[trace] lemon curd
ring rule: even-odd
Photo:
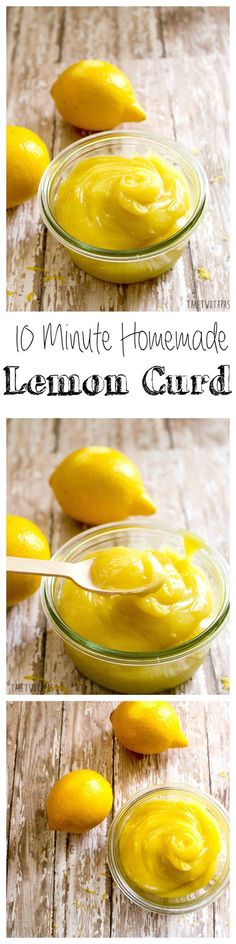
[[[45,224],[59,243],[65,247],[76,265],[89,274],[104,281],[128,284],[141,282],[158,277],[172,268],[185,251],[189,239],[203,218],[207,204],[208,186],[205,171],[193,154],[175,142],[161,137],[150,131],[123,130],[119,131],[103,131],[78,140],[64,150],[52,161],[41,182],[39,196],[41,214]]]
[[[113,650],[136,653],[141,652],[151,653],[160,650],[167,650],[195,637],[206,627],[213,611],[213,595],[206,573],[192,561],[193,554],[201,544],[197,539],[186,537],[185,553],[181,555],[172,548],[164,545],[160,550],[137,550],[127,547],[112,548],[95,552],[91,572],[92,579],[96,586],[111,589],[111,594],[104,596],[95,592],[88,592],[73,585],[71,581],[65,581],[59,584],[57,595],[57,608],[60,615],[67,625],[85,639],[100,646]],[[159,571],[163,570],[164,580],[158,590],[145,593],[145,588],[155,574],[155,563]],[[112,589],[133,589],[143,587],[144,595],[125,596],[112,594]]]
[[[131,886],[144,896],[152,896],[163,899],[171,899],[187,896],[207,886],[216,873],[219,853],[222,847],[222,838],[218,823],[203,801],[185,793],[184,799],[158,796],[146,798],[134,804],[121,829],[117,844],[117,857],[122,874]]]
[[[84,244],[102,249],[123,251],[140,249],[157,244],[168,239],[181,231],[189,219],[191,212],[191,199],[189,185],[182,172],[173,165],[156,154],[149,153],[145,156],[126,157],[121,155],[105,155],[87,158],[79,162],[65,180],[59,185],[55,207],[55,214],[57,221],[66,232]]]
[[[104,551],[109,551],[110,562],[107,577],[109,590],[105,596],[95,592],[89,594],[60,579],[44,578],[41,587],[41,599],[43,608],[50,625],[62,638],[67,651],[79,671],[102,687],[114,692],[149,695],[174,688],[192,677],[208,654],[213,640],[227,626],[229,611],[229,580],[227,564],[221,556],[194,536],[185,535],[185,549],[183,545],[183,532],[159,526],[155,522],[147,524],[138,520],[132,523],[105,525],[78,534],[57,551],[54,559],[68,561],[91,560],[96,568],[96,580],[104,580]],[[142,561],[146,547],[153,560],[153,555],[160,571],[165,561],[166,577],[156,593],[150,593],[147,582],[142,596],[138,596],[133,589],[128,597],[111,592],[111,561],[118,549],[125,549],[126,557],[115,578],[124,580],[124,571],[131,572],[127,565],[127,552],[133,554],[135,549]],[[131,577],[140,586],[140,569],[135,573],[138,562],[134,556]],[[144,566],[143,577],[147,581],[147,572]]]

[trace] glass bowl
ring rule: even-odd
[[[174,141],[162,138],[150,132],[128,130],[106,132],[95,134],[79,140],[63,150],[50,164],[43,175],[39,190],[40,211],[45,224],[58,241],[68,250],[75,263],[83,270],[91,275],[103,280],[118,283],[128,283],[144,281],[159,276],[172,267],[183,253],[191,235],[202,219],[206,206],[208,190],[207,178],[201,165],[191,153]],[[136,250],[128,251],[104,250],[81,242],[62,229],[55,216],[55,202],[60,185],[79,162],[87,158],[112,154],[132,157],[136,155],[145,156],[150,150],[181,170],[188,182],[191,196],[191,215],[188,221],[177,234],[157,244]]]
[[[199,909],[211,903],[216,900],[228,884],[230,863],[229,858],[229,819],[226,811],[217,800],[192,785],[188,786],[181,784],[165,784],[157,787],[150,788],[140,792],[127,801],[117,813],[111,825],[108,836],[108,864],[113,878],[121,890],[133,903],[151,911],[164,914],[181,914]],[[151,892],[144,892],[136,883],[132,886],[127,877],[121,859],[119,851],[119,843],[122,830],[135,808],[141,805],[144,799],[150,801],[154,799],[183,800],[189,797],[197,802],[202,801],[207,810],[215,820],[222,836],[222,848],[218,857],[216,873],[206,886],[185,896],[169,898],[162,898]]]
[[[193,676],[209,652],[211,643],[226,626],[229,612],[229,582],[228,565],[219,553],[206,545],[194,555],[194,561],[201,566],[210,583],[213,595],[213,614],[206,628],[196,637],[174,648],[163,651],[138,653],[120,651],[102,647],[83,638],[83,624],[80,635],[64,622],[58,610],[58,595],[61,585],[60,578],[43,578],[41,585],[41,600],[44,611],[50,624],[62,638],[68,652],[76,666],[84,675],[101,686],[115,692],[129,694],[150,694],[169,690],[183,683]],[[116,546],[130,546],[136,548],[158,549],[165,543],[181,554],[183,550],[183,530],[177,531],[153,522],[148,524],[141,519],[125,523],[116,523],[92,528],[77,535],[61,547],[54,556],[53,560],[80,561],[93,555],[95,551]]]

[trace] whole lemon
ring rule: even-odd
[[[44,559],[49,559],[51,555],[49,545],[46,537],[38,527],[32,522],[25,518],[13,515],[7,515],[7,522],[6,536],[7,540],[7,555],[11,556],[20,557]],[[7,605],[12,606],[31,595],[36,591],[40,584],[42,578],[32,575],[20,575],[8,573],[7,578]]]
[[[80,769],[68,773],[58,780],[51,789],[48,796],[46,806],[48,821],[49,829],[57,830],[79,834],[92,829],[108,816],[112,807],[113,795],[110,783],[97,771]]]
[[[95,446],[83,448],[70,454],[60,463],[52,474],[49,481],[57,500],[65,513],[74,519],[89,524],[99,524],[124,519],[130,515],[148,515],[154,513],[156,508],[144,488],[141,476],[133,462],[120,452],[108,447]]]
[[[95,131],[110,130],[122,122],[129,121],[143,121],[146,117],[145,112],[136,100],[134,91],[128,78],[120,69],[109,63],[98,60],[84,60],[73,64],[61,73],[51,88],[51,94],[55,101],[58,110],[65,120],[76,127],[88,130]]]
[[[19,126],[9,126],[7,129],[7,208],[12,208],[32,198],[37,192],[40,181],[43,174],[50,161],[50,156],[47,147],[38,135],[29,129]]]
[[[173,707],[167,701],[136,701],[122,702],[111,714],[110,719],[115,733],[118,739],[124,747],[133,752],[145,754],[158,754],[170,748],[184,747],[188,745],[188,741],[182,731],[178,717]]]

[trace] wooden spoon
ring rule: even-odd
[[[71,563],[54,559],[49,560],[15,557],[8,556],[6,560],[6,570],[11,573],[32,575],[49,576],[58,577],[72,580],[77,585],[81,588],[88,591],[99,593],[103,595],[126,595],[130,596],[134,595],[146,595],[157,590],[164,582],[165,578],[165,574],[159,563],[157,562],[153,576],[153,580],[145,586],[130,589],[102,588],[95,585],[92,580],[91,573],[91,568],[95,558],[86,559],[80,562],[75,562]]]

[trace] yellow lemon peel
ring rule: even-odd
[[[19,126],[9,126],[7,129],[7,208],[12,208],[32,198],[37,192],[40,181],[43,174],[50,161],[48,149],[46,145],[39,136],[29,129]]]
[[[57,781],[51,789],[48,796],[46,806],[49,828],[57,830],[79,834],[93,828],[109,815],[113,800],[113,795],[110,783],[97,771],[86,769],[79,769],[66,774]]]
[[[135,93],[129,80],[122,70],[109,63],[98,60],[83,60],[73,64],[63,71],[56,80],[51,89],[51,94],[55,101],[58,110],[65,120],[76,127],[92,131],[100,131],[112,129],[123,121],[143,121],[146,117],[146,113],[136,100]]]
[[[90,524],[100,524],[116,520],[122,520],[131,515],[146,515],[153,514],[156,508],[144,487],[140,473],[132,461],[122,453],[112,448],[99,446],[93,446],[83,448],[70,454],[60,463],[52,474],[49,481],[57,500],[65,513],[76,520]]]
[[[11,556],[44,559],[50,559],[50,548],[46,537],[36,524],[25,518],[13,515],[7,515],[7,554]],[[41,578],[33,575],[19,574],[21,575],[8,573],[7,578],[7,605],[12,606],[31,595],[37,590],[41,582]]]
[[[147,754],[158,754],[170,748],[180,748],[188,745],[188,740],[182,731],[178,716],[171,704],[162,700],[158,701],[136,701],[122,702],[111,714],[110,718],[113,729],[120,743],[127,749],[136,753]]]

